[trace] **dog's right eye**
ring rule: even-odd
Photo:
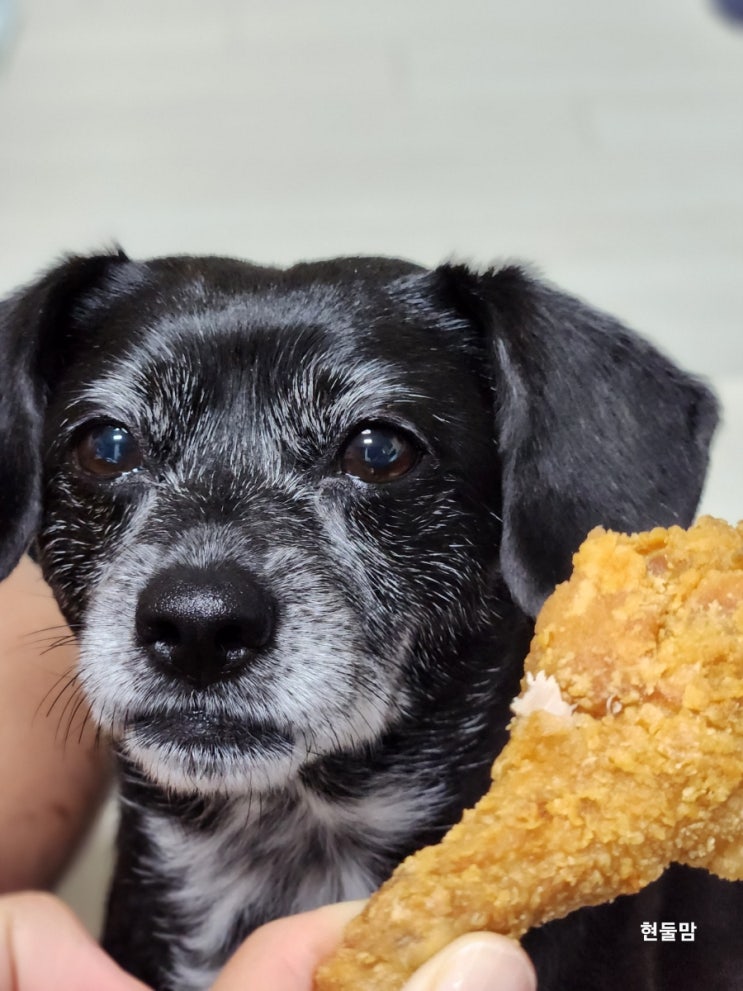
[[[75,446],[75,455],[80,468],[88,474],[101,478],[113,478],[142,467],[143,461],[139,445],[133,436],[125,427],[115,424],[98,424],[83,431]]]

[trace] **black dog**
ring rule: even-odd
[[[485,790],[491,760],[502,745],[536,611],[554,584],[568,575],[571,554],[594,523],[627,530],[692,521],[717,413],[711,393],[613,320],[512,268],[478,275],[459,265],[428,271],[398,260],[344,259],[277,270],[221,259],[172,258],[136,263],[119,254],[69,260],[3,304],[0,314],[0,570],[6,575],[31,542],[81,648],[79,679],[98,722],[113,738],[121,766],[122,820],[105,944],[124,966],[157,989],[205,989],[219,966],[251,928],[277,915],[371,891],[406,853],[437,838]],[[529,934],[525,943],[536,961],[542,989],[743,989],[742,890],[698,872],[674,871],[637,898],[582,912]],[[695,942],[644,942],[642,922],[695,922]]]

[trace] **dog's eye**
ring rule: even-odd
[[[419,462],[420,450],[415,441],[400,429],[389,425],[371,425],[362,429],[349,440],[341,452],[340,465],[342,471],[366,482],[381,483],[392,481],[408,473]]]
[[[105,478],[112,478],[142,467],[142,455],[138,444],[130,432],[122,426],[114,424],[100,424],[88,429],[77,442],[75,452],[79,465],[86,473]]]

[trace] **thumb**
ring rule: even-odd
[[[484,932],[467,934],[455,940],[425,963],[404,986],[403,991],[536,991],[536,976],[532,963],[518,943],[503,936]]]
[[[99,947],[70,910],[56,898],[44,893],[27,893],[0,897],[0,990],[5,991],[80,991],[147,991],[144,985],[124,973]]]
[[[271,922],[254,931],[231,958],[212,987],[213,991],[312,991],[314,971],[320,962],[327,957],[338,944],[345,924],[360,911],[364,901],[355,901],[334,904]]]

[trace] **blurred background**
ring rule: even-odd
[[[132,257],[169,253],[224,253],[272,264],[339,254],[389,254],[432,265],[451,257],[484,265],[507,260],[532,262],[546,277],[620,317],[714,384],[726,407],[702,509],[735,520],[743,516],[741,434],[743,430],[743,0],[373,0],[39,0],[0,0],[0,296],[68,251],[83,252],[120,243]],[[110,809],[63,893],[94,928],[99,914],[113,817]]]

